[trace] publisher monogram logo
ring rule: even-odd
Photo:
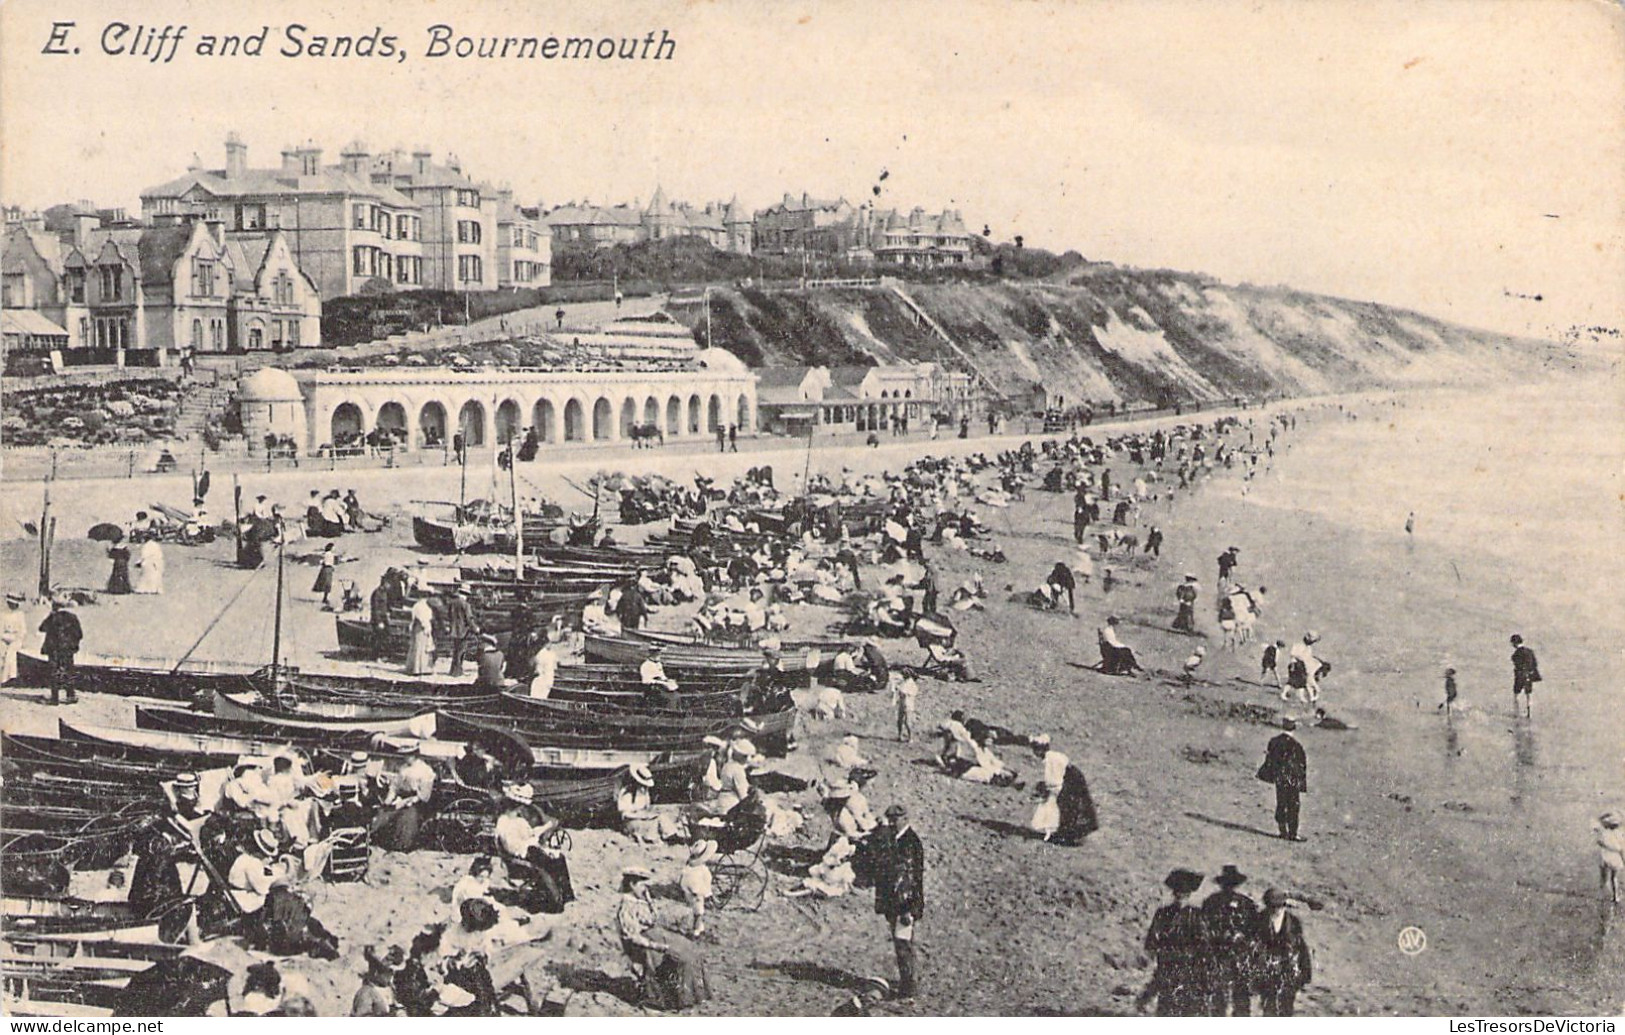
[[[1427,949],[1427,938],[1425,933],[1421,928],[1414,926],[1407,926],[1400,931],[1397,938],[1398,947],[1402,953],[1412,956],[1419,955]]]

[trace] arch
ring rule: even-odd
[[[564,410],[564,440],[568,442],[581,442],[587,439],[586,432],[584,406],[579,399],[571,398],[566,404]]]
[[[619,431],[619,437],[624,440],[631,438],[633,430],[638,422],[638,410],[637,401],[628,396],[622,403],[620,412]]]
[[[468,400],[461,409],[458,420],[458,428],[462,435],[465,447],[470,448],[483,446],[486,442],[486,413],[484,405],[476,400]]]
[[[713,433],[723,426],[721,413],[722,405],[720,396],[712,394],[707,405],[707,431]]]
[[[342,441],[350,442],[365,433],[364,418],[360,409],[354,402],[344,402],[334,409],[330,423],[330,442],[336,446]]]
[[[660,424],[660,408],[658,400],[651,396],[646,399],[643,409],[642,423],[657,428]]]
[[[418,416],[419,444],[424,447],[439,447],[447,444],[447,413],[445,408],[439,401],[429,401],[422,406]]]
[[[682,432],[682,402],[678,396],[673,395],[667,400],[666,411],[666,434],[670,437],[678,437]]]
[[[699,434],[701,430],[701,420],[702,400],[698,394],[692,394],[688,403],[688,434]]]
[[[743,393],[738,396],[736,405],[737,427],[740,433],[749,433],[753,428],[750,402],[749,397]]]
[[[551,443],[557,441],[558,435],[556,424],[557,418],[556,408],[552,400],[543,397],[534,404],[532,416],[532,426],[536,429],[540,442]]]
[[[378,410],[375,425],[376,430],[389,434],[391,441],[400,445],[409,445],[409,439],[407,435],[407,420],[405,408],[399,402],[389,401],[380,406]]]
[[[203,331],[203,325],[201,319],[193,319],[191,329],[191,347],[194,352],[199,352],[203,351],[204,342]]]
[[[523,430],[519,404],[514,399],[506,399],[498,406],[495,417],[496,442],[500,444],[509,442],[521,436]]]
[[[592,418],[592,441],[605,441],[612,438],[614,434],[613,418],[613,406],[607,398],[600,397],[594,404]]]

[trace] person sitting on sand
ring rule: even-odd
[[[1328,715],[1324,707],[1316,707],[1314,714],[1315,718],[1312,725],[1317,728],[1329,730],[1348,730],[1357,729],[1355,725]]]
[[[970,782],[991,784],[998,786],[1008,786],[1014,782],[1018,774],[1001,760],[993,749],[997,742],[997,736],[985,730],[980,740],[973,739],[974,764],[959,776]]]
[[[860,754],[860,742],[858,736],[854,734],[848,734],[836,745],[830,757],[836,766],[847,770],[869,766],[871,761]]]
[[[623,833],[641,843],[657,844],[674,839],[680,832],[674,819],[660,814],[653,808],[651,797],[654,781],[651,770],[645,765],[633,765],[620,779],[616,800],[617,810]]]
[[[787,897],[800,897],[815,895],[826,898],[838,897],[851,891],[857,879],[852,863],[858,849],[853,841],[843,836],[834,841],[817,863],[810,867],[800,886],[784,892]]]
[[[938,762],[949,775],[957,776],[976,763],[976,745],[962,720],[962,713],[956,711],[937,728],[943,739],[942,746],[938,754]]]
[[[1205,647],[1199,644],[1184,661],[1182,665],[1181,680],[1187,687],[1195,681],[1195,673],[1205,659]]]
[[[934,641],[927,646],[927,652],[932,666],[944,672],[956,682],[973,682],[977,681],[971,672],[966,656],[957,649],[939,641]]]
[[[1101,655],[1100,670],[1103,674],[1118,675],[1130,675],[1142,671],[1133,650],[1121,641],[1117,628],[1120,620],[1115,614],[1106,618],[1106,623],[1097,630],[1097,640]]]

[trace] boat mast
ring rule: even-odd
[[[273,653],[271,667],[271,682],[272,694],[276,694],[280,675],[280,651],[284,577],[285,535],[279,527],[277,576],[273,640]]]
[[[515,561],[516,583],[522,583],[524,578],[524,521],[522,508],[517,496],[517,452],[514,445],[514,436],[511,431],[508,441],[508,464],[515,545]]]

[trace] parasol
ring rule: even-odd
[[[123,540],[124,532],[119,526],[112,523],[102,522],[91,527],[86,536],[93,541],[116,544]]]

